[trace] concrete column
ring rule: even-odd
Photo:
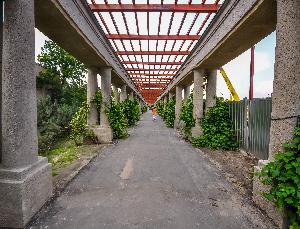
[[[182,90],[183,90],[182,86],[176,85],[176,98],[175,111],[175,115],[174,128],[178,128],[179,126],[180,118],[180,114],[182,103]]]
[[[119,97],[118,88],[114,85],[112,85],[113,90],[114,98],[116,102],[119,102]]]
[[[93,101],[95,94],[98,88],[97,77],[97,69],[93,68],[89,68],[88,70],[87,83],[87,103],[90,107],[90,111],[88,115],[87,124],[90,126],[95,125],[99,125],[99,116],[96,105]]]
[[[165,107],[168,101],[168,97],[166,96],[165,96],[163,101],[164,103],[164,107]]]
[[[193,110],[193,114],[196,121],[195,123],[195,127],[192,128],[192,136],[195,137],[199,136],[202,134],[202,130],[199,122],[203,116],[203,86],[204,70],[200,69],[196,69],[193,71],[194,77],[194,84],[193,103],[194,107]]]
[[[297,119],[300,115],[300,67],[300,30],[299,26],[300,16],[299,12],[300,4],[299,0],[293,0],[287,1],[281,0],[277,0],[277,17],[276,36],[275,65],[273,86],[271,124],[269,150],[269,160],[260,160],[258,164],[255,168],[255,172],[260,171],[265,164],[274,159],[274,154],[283,150],[282,144],[290,140],[293,136],[293,132],[297,122]],[[253,200],[278,224],[280,228],[287,228],[286,222],[278,211],[276,211],[274,206],[271,202],[267,201],[261,196],[261,192],[266,191],[268,187],[262,185],[257,177],[255,177],[253,187]]]
[[[174,93],[170,91],[168,94],[168,97],[169,101],[173,98],[174,94]]]
[[[3,28],[3,40],[2,91],[2,156],[0,167],[0,223],[1,227],[17,228],[23,228],[26,224],[52,194],[52,180],[51,167],[46,158],[38,157],[37,130],[36,78],[35,73],[35,36],[34,29],[35,25],[34,12],[34,0],[11,0],[5,2],[5,18]]]
[[[127,90],[127,85],[124,84],[121,89],[120,100],[122,102],[126,100],[127,98],[127,93],[126,88]]]
[[[100,126],[105,127],[109,127],[109,124],[108,119],[106,113],[106,109],[110,107],[111,103],[111,73],[112,69],[109,67],[105,67],[107,68],[103,68],[100,70],[101,78],[101,89],[102,93],[103,103],[101,110],[100,117]]]
[[[134,93],[135,92],[131,91],[128,96],[129,99],[133,101],[134,99]]]
[[[102,105],[100,113],[100,126],[95,126],[90,129],[93,131],[97,138],[99,143],[111,143],[113,138],[113,134],[109,124],[109,121],[106,112],[106,110],[110,108],[111,104],[111,73],[112,69],[109,67],[104,67],[100,69],[101,81],[102,102]]]
[[[3,41],[3,24],[4,18],[2,17],[0,17],[0,114],[2,114],[2,80],[2,59]],[[2,148],[2,142],[0,139],[0,162],[1,164],[2,154],[1,150]],[[0,12],[3,12],[3,6],[4,2],[2,0],[0,3]],[[0,117],[0,136],[2,136],[2,120]],[[4,15],[2,14],[0,14],[0,15]]]
[[[186,86],[184,89],[184,101],[188,101],[187,100],[190,94],[190,86]]]
[[[206,104],[205,113],[207,113],[210,108],[215,106],[216,102],[216,93],[217,75],[217,70],[211,70],[209,71],[208,72],[207,84],[206,89]]]

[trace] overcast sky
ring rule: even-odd
[[[255,64],[254,87],[254,97],[268,97],[272,92],[272,83],[274,76],[275,39],[275,33],[272,33],[256,45],[255,52]],[[223,67],[240,97],[241,98],[247,97],[249,92],[250,58],[250,49],[224,66]],[[217,94],[229,99],[230,93],[223,79],[219,73],[218,75],[217,86]],[[150,13],[150,20],[149,34],[157,34],[157,32],[159,13]],[[140,34],[147,34],[147,13],[138,13],[138,18],[140,30]],[[167,34],[168,26],[170,21],[171,13],[164,12],[163,14],[160,34]],[[41,52],[41,48],[47,38],[40,32],[36,29],[36,55]],[[171,29],[170,34],[176,34],[178,30],[183,13],[175,13]],[[128,24],[130,34],[137,34],[136,27],[136,23],[131,20],[135,17],[133,13],[126,13],[126,17]],[[127,33],[125,28],[123,19],[120,13],[113,13],[120,33]],[[186,34],[190,24],[194,17],[194,15],[189,13],[179,34]],[[108,13],[103,13],[103,15],[111,33],[116,33],[114,26]],[[155,50],[156,42],[151,40],[148,48],[148,41],[142,41],[142,50]],[[196,34],[202,22],[205,15],[200,15],[196,22],[194,27],[191,31],[191,35]],[[139,51],[140,47],[137,41],[133,41],[133,46],[135,51]],[[164,45],[164,41],[158,41],[158,50],[163,50]],[[178,55],[169,59],[169,61],[179,61],[182,56]],[[131,46],[129,41],[123,41],[127,50],[131,50]],[[166,50],[171,50],[172,43],[171,41],[166,44]],[[122,44],[119,42],[115,42],[119,50],[123,50]],[[144,58],[144,61],[155,61],[155,56],[149,56],[149,60]],[[177,42],[173,50],[178,50],[181,43]],[[164,0],[164,4],[173,3],[175,0]],[[124,56],[124,60],[134,60],[133,55],[128,58]],[[133,0],[122,0],[122,3],[131,3]],[[181,50],[186,50],[186,46],[190,43],[187,41]],[[136,3],[146,3],[148,0],[140,0]],[[178,3],[187,3],[188,0],[179,0]],[[118,3],[118,0],[110,0],[109,3]],[[150,3],[157,3],[157,0],[150,0]],[[96,3],[103,3],[103,0],[97,0]],[[207,0],[207,3],[211,3],[215,0]],[[160,57],[156,56],[156,61],[160,61]],[[105,32],[107,32],[101,22],[100,23]],[[137,61],[141,61],[141,57],[137,57]],[[212,18],[212,16],[206,25],[207,26]],[[137,65],[134,67],[143,67],[138,65]],[[162,61],[166,61],[165,57]],[[173,66],[165,66],[169,68]],[[191,3],[197,2],[196,0]]]

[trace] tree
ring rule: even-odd
[[[83,76],[87,73],[85,66],[74,57],[67,52],[52,41],[46,41],[42,49],[41,54],[38,55],[38,60],[39,64],[44,68],[37,78],[37,86],[41,88],[47,85],[49,91],[52,99],[56,100],[60,103],[72,104],[75,102],[78,106],[85,100],[86,94],[86,84]]]

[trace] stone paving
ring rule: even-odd
[[[130,137],[114,145],[108,147],[93,161],[72,181],[61,195],[49,205],[28,228],[57,228],[72,229],[76,228],[131,229],[137,228],[190,229],[199,228],[204,229],[227,228],[276,228],[258,209],[253,206],[251,201],[244,199],[224,177],[220,171],[212,165],[202,152],[194,148],[188,143],[178,138],[174,130],[165,127],[164,123],[160,120],[153,122],[149,112],[142,116],[141,121],[130,132]]]

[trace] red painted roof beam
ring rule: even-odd
[[[152,65],[180,65],[184,62],[150,62],[134,61],[123,61],[123,64],[137,64]]]
[[[94,12],[179,12],[200,13],[215,13],[219,9],[220,5],[216,4],[90,4],[91,10]]]
[[[200,35],[144,35],[126,34],[108,34],[106,35],[108,39],[121,40],[198,40],[200,39]]]
[[[117,54],[120,55],[187,55],[191,52],[187,51],[117,51]]]

